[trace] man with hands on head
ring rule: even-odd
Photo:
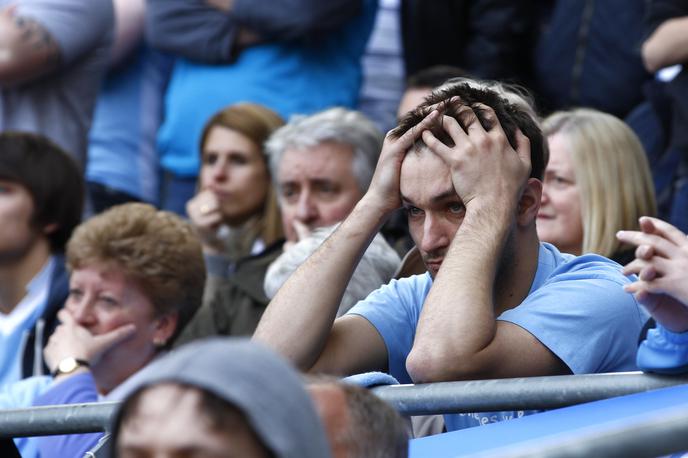
[[[619,271],[618,265],[596,254],[576,258],[538,240],[535,225],[542,187],[540,180],[545,164],[542,134],[530,114],[490,90],[461,82],[435,91],[425,103],[402,119],[399,126],[388,134],[370,188],[338,230],[287,281],[267,309],[253,337],[277,349],[306,371],[343,374],[385,369],[402,383],[620,371],[634,369],[636,337],[647,318],[642,309],[620,286],[629,282]],[[359,257],[386,218],[402,203],[408,215],[410,232],[428,270],[426,274],[393,281],[372,293],[341,318],[334,319],[339,301]],[[524,411],[446,416],[449,431],[523,415]],[[303,317],[297,322],[288,318],[295,315]]]
[[[648,331],[647,337],[638,349],[637,364],[642,370],[664,373],[683,373],[688,371],[688,285],[685,274],[688,270],[688,239],[684,233],[667,222],[651,217],[640,217],[640,231],[621,231],[616,235],[620,241],[637,246],[635,259],[624,268],[624,274],[637,274],[639,279],[623,288],[628,292],[651,313],[656,322],[656,327]]]

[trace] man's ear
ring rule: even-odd
[[[526,226],[532,223],[536,218],[540,207],[542,191],[542,182],[535,178],[529,178],[523,190],[518,203],[517,218],[517,224],[520,226]]]

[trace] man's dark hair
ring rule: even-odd
[[[437,65],[422,69],[411,75],[406,80],[406,88],[435,88],[441,85],[450,79],[458,77],[467,77],[468,75],[466,71],[458,67],[446,65]]]
[[[531,158],[531,178],[542,179],[546,161],[544,138],[538,125],[531,115],[519,106],[508,101],[497,93],[489,89],[476,87],[468,83],[459,83],[445,86],[432,92],[421,105],[404,116],[397,127],[390,132],[391,138],[398,138],[421,122],[430,111],[430,106],[437,105],[439,110],[445,115],[455,118],[464,129],[470,121],[471,113],[462,110],[465,106],[470,107],[485,130],[492,129],[491,120],[487,118],[485,110],[479,104],[486,105],[493,109],[511,146],[516,149],[516,133],[518,129],[530,140]],[[442,129],[441,118],[438,118],[430,129],[437,139],[448,146],[454,146],[451,137]]]
[[[46,235],[53,253],[63,252],[67,241],[73,230],[80,223],[84,202],[84,184],[82,172],[76,162],[63,150],[45,137],[36,134],[16,132],[0,132],[0,179],[20,184],[25,187],[32,196],[34,208],[32,222],[35,227],[40,229],[50,224],[56,224],[58,229]]]

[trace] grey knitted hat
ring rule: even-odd
[[[190,343],[153,362],[139,373],[128,390],[129,396],[148,386],[164,382],[175,382],[200,388],[225,400],[243,412],[252,428],[263,443],[276,457],[293,458],[330,458],[330,451],[325,432],[311,399],[305,389],[300,375],[284,360],[261,345],[244,338],[222,338],[216,337]],[[115,425],[119,424],[120,412],[116,415]],[[113,429],[116,436],[118,427]]]

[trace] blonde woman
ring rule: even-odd
[[[638,229],[639,216],[655,216],[656,208],[653,184],[644,150],[636,136],[625,123],[611,115],[590,109],[576,109],[568,111],[555,113],[546,118],[543,124],[543,131],[548,140],[550,158],[545,172],[541,205],[537,221],[538,236],[541,240],[554,244],[562,251],[578,255],[584,253],[595,253],[611,258],[622,264],[629,262],[633,257],[633,247],[619,242],[614,235],[621,229]]]

